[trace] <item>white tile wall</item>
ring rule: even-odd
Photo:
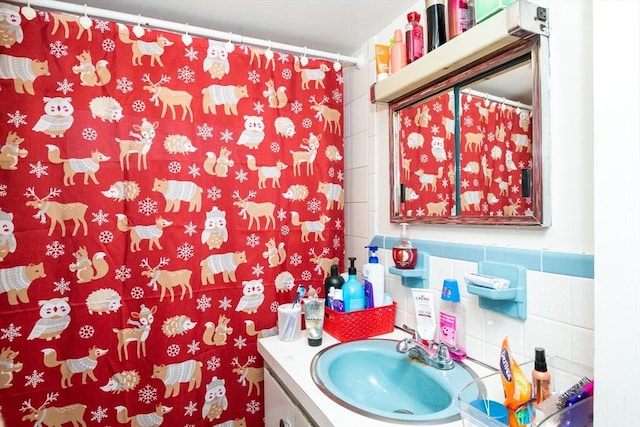
[[[430,287],[439,295],[444,278],[457,278],[460,287],[461,301],[465,310],[465,336],[466,350],[469,356],[496,367],[503,338],[508,337],[510,348],[517,360],[527,361],[533,358],[534,348],[540,346],[544,347],[549,355],[555,355],[588,366],[593,366],[593,280],[572,278],[532,271],[527,272],[527,294],[528,316],[524,321],[480,308],[477,296],[468,293],[463,279],[465,273],[478,271],[475,263],[436,257],[431,256],[430,261]],[[397,303],[396,325],[407,324],[412,327],[416,325],[411,289],[401,285],[400,277],[387,274],[387,292],[391,293]],[[386,265],[390,265],[390,251],[385,251],[387,255],[385,259]],[[573,312],[579,313],[572,317]]]
[[[468,294],[465,287],[461,285],[461,295],[466,314],[466,350],[470,356],[496,367],[502,340],[507,337],[514,356],[521,360],[532,359],[536,345],[545,347],[549,355],[557,355],[593,367],[593,280],[532,271],[528,271],[528,319],[523,321],[479,308],[476,296]],[[350,89],[350,96],[354,100],[345,108],[351,128],[345,127],[345,164],[347,256],[357,256],[358,269],[366,257],[365,246],[376,232],[376,221],[388,221],[388,212],[376,212],[376,198],[389,193],[379,188],[386,182],[376,182],[378,168],[388,167],[385,156],[379,165],[379,151],[388,148],[386,114],[375,113],[381,108],[369,104],[369,86],[361,83],[369,70],[357,70],[352,68],[345,71],[347,86],[353,81],[364,92],[359,95]],[[430,278],[431,288],[439,292],[444,278],[456,278],[462,285],[464,273],[478,271],[475,263],[435,257],[430,258]],[[415,327],[415,318],[410,289],[402,286],[398,277],[387,275],[387,291],[391,293],[398,306],[396,324]],[[390,251],[381,251],[381,259],[385,265],[391,265]],[[381,128],[383,136],[375,136]]]

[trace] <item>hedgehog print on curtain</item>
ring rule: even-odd
[[[342,75],[325,60],[311,59],[304,67],[294,55],[198,38],[186,47],[179,34],[147,28],[139,38],[130,26],[95,18],[87,30],[79,25],[79,17],[53,11],[39,11],[31,21],[22,16],[17,5],[0,3],[0,403],[8,426],[58,425],[101,426],[170,426],[263,425],[263,362],[257,351],[257,338],[274,333],[278,304],[291,301],[298,283],[320,293],[331,264],[344,260],[343,103]]]

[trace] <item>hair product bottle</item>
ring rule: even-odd
[[[420,14],[414,11],[407,15],[408,22],[405,28],[405,36],[407,64],[409,64],[423,56],[424,52],[424,31],[420,21]]]
[[[470,0],[448,0],[448,5],[447,9],[448,15],[448,39],[450,40],[460,34],[471,28],[473,25],[473,16],[472,9],[469,4]]]
[[[350,265],[348,269],[348,279],[342,287],[343,299],[344,300],[345,312],[359,310],[363,310],[365,307],[364,286],[357,280],[357,270],[355,266],[356,257],[349,257]]]
[[[545,349],[540,347],[535,347],[535,357],[534,368],[532,372],[532,377],[535,394],[536,404],[538,405],[550,396],[550,388],[551,376],[548,371],[545,353]]]
[[[394,33],[393,45],[391,46],[390,53],[390,73],[392,74],[398,71],[406,65],[407,58],[406,57],[406,45],[404,41],[402,32],[400,29],[396,29]]]
[[[427,39],[427,52],[429,52],[447,42],[446,26],[446,13],[445,0],[425,0],[426,6]]]
[[[335,264],[330,267],[330,275],[325,278],[324,283],[326,303],[329,308],[332,308],[332,304],[329,296],[332,287],[335,289],[341,289],[344,283],[343,277],[339,273],[339,265]]]

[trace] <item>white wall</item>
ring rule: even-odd
[[[637,401],[640,394],[638,362],[630,356],[639,354],[639,323],[632,314],[638,307],[638,280],[624,281],[625,267],[636,264],[638,259],[637,195],[638,171],[638,75],[638,2],[589,2],[566,0],[547,1],[539,0],[538,4],[550,9],[552,170],[551,180],[552,226],[546,229],[524,229],[464,226],[410,226],[411,236],[418,239],[577,253],[595,254],[597,241],[596,280],[528,271],[528,320],[520,321],[479,309],[475,299],[463,292],[463,302],[467,311],[467,350],[473,357],[494,365],[502,338],[508,336],[516,357],[532,358],[534,346],[544,346],[548,352],[585,364],[595,365],[599,392],[596,401],[596,425],[631,426],[631,400]],[[399,227],[389,222],[389,175],[388,110],[383,106],[370,105],[368,88],[375,80],[373,44],[387,42],[395,28],[401,28],[406,20],[403,14],[376,34],[361,50],[369,60],[369,66],[360,70],[351,67],[345,74],[346,211],[347,254],[364,261],[366,254],[364,247],[374,235],[397,235]],[[475,263],[432,257],[430,283],[437,289],[445,276],[461,278],[464,272],[475,271]],[[387,277],[387,285],[399,305],[398,323],[414,324],[408,290],[398,285],[397,277]],[[628,61],[636,67],[625,73],[625,81],[634,80],[635,86],[610,91],[611,85],[623,81],[615,77],[615,83],[609,78],[612,68],[621,74],[622,61]],[[632,98],[636,109],[625,110],[626,124],[621,126],[619,110],[611,107],[616,92]],[[612,41],[618,40],[621,26],[634,33],[620,41],[624,54],[613,49]],[[595,114],[607,112],[605,121],[594,115],[594,87],[602,89],[595,94],[608,104],[601,103]],[[621,202],[630,200],[632,192],[636,197],[625,212],[635,214],[635,219],[619,214]],[[615,156],[612,147],[634,145],[630,156]],[[622,307],[628,309],[629,319],[625,321],[613,316]],[[594,121],[599,145],[595,153],[608,155],[594,159]],[[627,174],[631,175],[626,186],[611,186]],[[607,231],[613,217],[617,234]],[[629,381],[623,369],[635,374],[635,381]],[[382,262],[390,266],[390,254],[383,254]],[[600,287],[595,293],[598,303],[595,307],[594,284],[599,279]],[[630,251],[622,253],[624,242],[631,244]],[[422,10],[423,2],[417,1],[414,10]],[[627,282],[628,293],[617,294],[617,285],[623,293]],[[626,229],[637,239],[631,243]],[[635,123],[635,133],[625,128]],[[616,281],[609,280],[608,274],[615,274]],[[596,186],[593,176],[601,178]],[[601,333],[595,340],[594,329]],[[626,327],[632,331],[628,338]]]
[[[640,40],[640,1],[610,1],[598,0],[593,3],[594,148],[595,250],[595,267],[597,286],[595,290],[595,360],[597,382],[596,419],[598,426],[635,426],[639,424],[637,413],[640,401],[640,364],[637,359],[640,352],[640,324],[637,313],[640,300],[640,289],[635,270],[640,258],[640,224],[639,220],[640,202],[638,187],[640,180]]]

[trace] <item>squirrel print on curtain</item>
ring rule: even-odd
[[[80,27],[82,17],[55,11],[38,11],[33,20],[23,19],[13,4],[0,2],[0,11],[8,11],[10,26],[0,13],[0,113],[7,123],[0,132],[0,361],[11,369],[0,369],[0,402],[8,426],[47,425],[207,426],[224,425],[261,427],[264,419],[264,366],[257,350],[257,339],[276,336],[277,306],[291,301],[299,283],[319,293],[332,264],[344,263],[344,207],[343,78],[331,62],[309,57],[304,67],[296,55],[195,37],[186,47],[179,34],[147,27],[143,30],[93,17],[91,29]]]
[[[459,214],[473,216],[484,215],[507,216],[522,215],[532,202],[530,198],[520,196],[520,171],[532,167],[530,116],[528,111],[514,114],[514,108],[493,102],[487,104],[485,100],[466,94],[461,99],[463,113],[460,118],[460,197]],[[402,109],[403,130],[400,134],[400,149],[402,160],[402,182],[405,187],[405,211],[416,216],[444,216],[455,215],[457,211],[455,188],[456,177],[454,120],[453,109],[453,93],[436,96],[419,105]],[[428,153],[423,149],[426,141],[432,142]]]

